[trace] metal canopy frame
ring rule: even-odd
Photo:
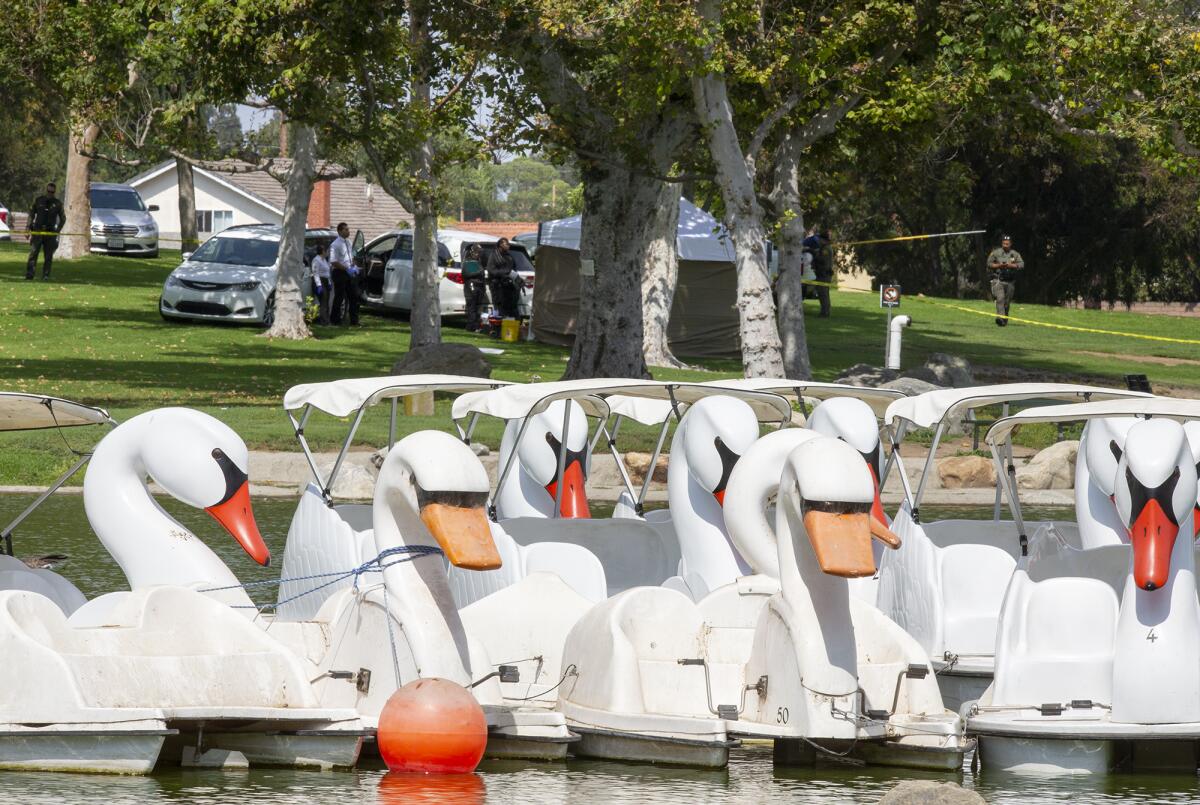
[[[2,554],[14,556],[13,532],[50,497],[91,460],[93,453],[75,451],[67,445],[69,450],[78,456],[77,460],[47,488],[41,493],[13,520],[0,531],[0,538],[3,542]],[[111,428],[119,424],[104,409],[95,409],[103,414],[103,420],[87,425],[106,425]],[[46,397],[41,400],[54,418],[53,403],[56,398]],[[56,425],[48,426],[60,431],[62,427],[82,427],[85,423],[70,425],[58,425],[56,419]],[[14,429],[7,432],[18,432],[25,429]],[[47,428],[35,428],[41,430]]]
[[[317,466],[314,454],[305,435],[305,428],[313,411],[320,410],[311,403],[305,403],[297,418],[292,409],[284,409],[313,476],[317,481],[327,505],[333,506],[332,489],[359,427],[367,411],[382,401],[372,402],[368,400],[355,411],[344,441],[327,478],[323,478]],[[388,444],[389,451],[395,444],[399,400],[417,394],[441,391],[435,384],[426,389],[415,390],[409,393],[390,397]],[[454,422],[460,438],[468,444],[478,415],[473,415],[466,430]],[[503,387],[507,383],[496,383],[491,389]]]
[[[972,401],[968,398],[951,407],[937,423],[932,441],[924,462],[916,491],[912,491],[900,452],[900,446],[912,422],[901,417],[897,426],[887,425],[892,448],[880,480],[881,490],[894,464],[898,469],[906,500],[909,504],[912,518],[915,523],[920,523],[919,507],[936,459],[936,452],[942,438],[948,430],[950,413],[965,406],[969,415],[973,416],[974,407],[966,404]],[[1010,437],[1006,442],[1006,447],[1000,455],[992,448],[993,458],[997,463],[997,476],[993,516],[994,521],[999,521],[1001,512],[1002,494],[1007,493],[1011,497],[1011,491],[1007,490],[1008,476],[1011,476],[1011,484],[1015,490],[1015,465]],[[1042,400],[1039,406],[1039,398],[1021,398],[1022,402],[1032,403],[1029,407],[1039,407],[1069,404],[1066,400],[1056,399]],[[1011,400],[1001,401],[1003,418],[1010,416]],[[1078,393],[1084,402],[1091,402],[1091,391]],[[1023,527],[1018,523],[1024,540]]]

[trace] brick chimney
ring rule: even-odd
[[[307,219],[307,227],[322,228],[331,226],[331,182],[327,178],[314,183],[309,203]]]

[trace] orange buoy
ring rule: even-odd
[[[391,695],[380,715],[377,732],[377,743],[381,758],[392,772],[466,773],[473,772],[482,758],[487,743],[487,725],[483,710],[472,694],[460,685],[440,678],[426,678],[410,682]]]

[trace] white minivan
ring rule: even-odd
[[[373,240],[356,253],[355,261],[363,270],[360,288],[365,305],[410,312],[412,304],[413,280],[412,264],[413,254],[413,230],[393,230]],[[437,233],[439,274],[440,278],[439,299],[442,316],[465,314],[462,271],[463,260],[471,246],[480,245],[482,252],[482,262],[484,267],[499,238],[481,233],[441,228]],[[519,300],[519,312],[525,318],[531,314],[534,277],[533,265],[524,246],[510,241],[510,250],[524,287]]]

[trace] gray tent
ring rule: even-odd
[[[685,199],[681,199],[677,243],[679,275],[668,328],[669,347],[679,356],[696,357],[736,356],[740,354],[738,311],[736,307],[736,272],[733,246],[723,226],[714,218]],[[580,242],[581,216],[541,223],[539,231],[533,303],[533,332],[538,341],[569,346],[573,341],[580,303]]]

